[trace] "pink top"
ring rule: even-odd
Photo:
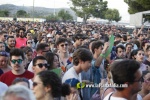
[[[14,47],[19,48],[23,46],[26,46],[26,43],[27,39],[26,38],[22,38],[18,37],[20,38],[16,38],[16,46]]]

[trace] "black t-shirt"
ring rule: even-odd
[[[7,45],[5,51],[9,53],[11,49],[7,48],[9,47]]]
[[[0,77],[3,73],[3,72],[0,68]]]

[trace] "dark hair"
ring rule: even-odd
[[[118,48],[122,48],[120,49],[125,50],[125,47],[122,45],[118,45],[116,48],[116,53],[118,53]]]
[[[58,38],[55,44],[58,46],[60,43],[68,42],[69,41],[65,38]]]
[[[43,50],[45,50],[46,47],[48,47],[48,44],[44,43],[39,43],[37,46],[36,51]]]
[[[14,79],[12,83],[12,85],[14,85],[20,82],[26,82],[28,84],[28,88],[30,88],[29,82],[27,78],[21,78],[17,77],[19,78]]]
[[[28,52],[33,52],[33,50],[29,47],[27,46],[23,48],[23,52],[26,54],[28,54]]]
[[[136,58],[132,58],[137,54],[137,50],[133,50],[131,53],[129,58],[132,59],[136,60],[134,59]]]
[[[127,41],[127,35],[122,35],[123,40],[126,41]]]
[[[127,48],[128,45],[132,45],[132,47],[133,47],[132,43],[128,43],[125,45]]]
[[[135,78],[135,74],[140,67],[140,63],[136,62],[138,61],[132,60],[123,60],[121,61],[115,61],[111,66],[111,72],[112,74],[113,82],[117,84],[123,84],[127,82],[130,82],[130,84],[134,84],[133,83],[136,77]],[[116,88],[116,89],[121,91],[122,90],[125,88]]]
[[[73,64],[77,66],[79,64],[79,60],[84,61],[84,62],[87,61],[91,61],[93,58],[92,54],[88,49],[82,48],[80,48],[76,50],[73,55]]]
[[[8,41],[10,38],[14,38],[14,36],[8,36],[7,39]]]
[[[91,48],[92,50],[93,55],[95,53],[94,49],[98,49],[99,47],[103,45],[104,44],[100,41],[94,41],[92,44]]]
[[[22,50],[17,48],[13,48],[15,49],[11,49],[10,54],[10,58],[11,60],[12,56],[21,56],[23,60],[25,59],[24,54]]]
[[[5,31],[0,31],[0,35],[7,34],[7,32]]]
[[[53,73],[55,72],[49,71],[43,71],[41,72],[40,72],[37,74],[41,80],[44,86],[47,87],[45,86],[50,86],[51,88],[51,92],[49,93],[52,93],[53,98],[54,97],[60,97],[61,95],[65,96],[70,94],[70,92],[69,85],[67,88],[66,85],[62,85],[61,80],[57,75],[58,74]]]
[[[147,52],[150,48],[150,46],[147,46],[146,50]]]
[[[21,27],[18,29],[18,33],[21,31],[19,30],[23,30],[25,33],[25,28]]]
[[[46,60],[46,58],[42,56],[36,56],[33,60],[33,66],[35,66],[35,64],[36,64],[38,60]]]
[[[49,69],[53,69],[54,65],[53,64],[55,55],[56,56],[57,56],[59,60],[59,56],[56,54],[51,52],[47,52],[45,56],[45,57],[47,61],[50,66]]]

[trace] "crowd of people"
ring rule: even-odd
[[[12,21],[0,21],[0,100],[150,100],[150,30],[148,29],[144,29],[144,24],[140,29],[135,29],[130,33],[126,31],[124,26],[114,25],[108,25],[95,23],[85,24],[72,23],[44,22],[34,22]],[[123,84],[127,84],[127,87],[96,87],[96,84],[116,84],[119,86]],[[86,87],[86,85],[91,85],[92,83],[92,87]]]

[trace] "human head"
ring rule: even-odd
[[[28,39],[26,42],[26,45],[31,48],[33,47],[33,43],[32,39]]]
[[[48,69],[49,65],[48,66],[47,61],[45,57],[41,56],[38,56],[34,58],[33,61],[33,67],[32,67],[35,74],[39,73],[40,72]]]
[[[121,59],[124,58],[125,58],[125,47],[122,45],[118,45],[116,48],[116,53],[117,57]]]
[[[78,34],[80,33],[74,35],[74,41],[77,46],[78,46],[82,45],[83,38],[83,34]]]
[[[138,34],[138,38],[141,42],[144,38],[143,34],[139,33],[141,34]]]
[[[141,90],[142,73],[140,69],[138,68],[140,68],[140,64],[137,61],[133,60],[122,60],[120,61],[115,61],[111,66],[111,70],[113,81],[116,84],[127,84],[128,87],[119,87],[117,88],[116,86],[116,90],[122,92],[120,91],[126,90],[132,94],[134,94]]]
[[[40,43],[47,43],[47,38],[45,37],[40,37],[39,42]]]
[[[18,34],[20,38],[24,38],[25,36],[25,29],[22,27],[21,26],[18,30]]]
[[[148,71],[143,71],[142,73],[144,80],[144,82],[142,84],[142,89],[150,91],[150,83],[149,85],[150,81],[150,72]]]
[[[131,35],[127,35],[127,41],[128,43],[132,42],[132,36]]]
[[[33,92],[35,95],[36,99],[40,99],[45,97],[46,94],[47,96],[47,94],[51,96],[53,97],[51,98],[60,97],[62,93],[62,87],[61,80],[54,72],[48,71],[42,71],[36,75],[33,82]]]
[[[14,86],[10,86],[7,91],[6,91],[2,97],[2,99],[0,100],[36,100],[35,97],[31,91],[31,89],[30,91],[27,87],[20,85],[12,85]]]
[[[146,53],[149,58],[150,55],[150,47],[149,45],[146,49]]]
[[[15,47],[16,42],[14,36],[8,36],[7,41],[7,43],[8,47],[12,47],[10,48]]]
[[[91,62],[93,58],[92,54],[88,49],[82,48],[80,48],[76,50],[73,55],[73,63],[75,66],[79,66],[79,64],[82,71],[87,71],[91,66]]]
[[[61,53],[65,53],[68,52],[68,40],[65,38],[58,38],[56,42],[56,45],[58,49]]]
[[[25,59],[23,51],[20,49],[15,48],[11,50],[10,53],[10,64],[12,68],[12,70],[16,72],[20,72],[20,71],[24,70],[23,63],[24,59]]]
[[[28,47],[24,47],[23,50],[24,53],[26,58],[28,61],[32,61],[33,55],[33,51],[30,47],[26,46]]]
[[[133,47],[132,43],[127,43],[126,46],[126,53],[130,53],[131,52]]]
[[[59,56],[56,54],[51,52],[47,52],[45,56],[45,58],[46,58],[49,65],[50,65],[49,69],[57,68],[60,67]]]
[[[3,68],[1,67],[6,68],[8,63],[8,58],[9,56],[7,52],[3,51],[1,52],[0,53],[0,68]]]
[[[94,54],[97,53],[95,54],[100,55],[101,51],[102,53],[103,47],[103,43],[100,41],[97,41],[93,42],[91,47],[93,55]]]
[[[136,60],[137,61],[141,63],[143,62],[144,58],[145,55],[143,50],[142,49],[139,49],[135,50],[135,56],[134,56]]]
[[[5,51],[5,46],[4,42],[0,42],[0,51]]]
[[[24,78],[17,78],[13,80],[12,85],[22,85],[28,87],[26,88],[30,88],[30,87],[28,79]]]
[[[7,32],[5,31],[0,31],[0,40],[1,42],[5,42],[7,37],[8,37]]]
[[[39,43],[37,46],[36,51],[38,55],[45,56],[46,52],[49,52],[49,48],[48,44],[44,43]]]

